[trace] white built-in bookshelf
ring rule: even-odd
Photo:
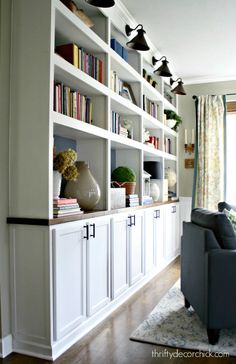
[[[29,166],[17,171],[13,163],[11,171],[13,180],[33,184],[27,189],[27,197],[23,190],[21,194],[13,193],[10,215],[17,216],[52,218],[52,158],[54,137],[59,136],[76,141],[78,155],[78,159],[88,161],[92,172],[101,187],[101,199],[96,209],[110,209],[111,203],[110,196],[111,174],[113,168],[119,165],[125,165],[133,168],[137,176],[136,192],[142,201],[143,181],[143,163],[147,160],[157,160],[162,163],[163,173],[168,166],[178,172],[178,134],[164,124],[164,109],[177,110],[164,96],[164,80],[153,74],[154,69],[141,52],[128,50],[128,63],[110,47],[110,41],[113,36],[125,47],[127,40],[123,29],[118,30],[109,15],[109,9],[102,13],[99,9],[89,6],[82,0],[75,3],[88,14],[95,24],[93,28],[88,27],[59,0],[53,0],[49,5],[46,1],[40,2],[38,11],[43,18],[40,33],[35,27],[35,33],[24,35],[26,39],[24,44],[15,43],[16,60],[12,62],[14,89],[12,93],[12,128],[20,127],[24,146],[12,160],[20,165],[28,162],[27,157],[30,150]],[[54,111],[54,82],[60,82],[90,98],[93,106],[93,123],[89,124]],[[103,61],[103,83],[99,82],[54,52],[57,46],[73,42]],[[130,85],[136,100],[136,105],[110,89],[110,80],[112,70],[123,81]],[[112,111],[131,122],[133,130],[133,140],[112,132]],[[157,118],[143,110],[143,94],[150,101],[158,104]],[[143,143],[143,128],[160,140],[157,149]],[[157,83],[155,89],[143,76],[143,68],[147,71]],[[28,52],[29,58],[21,68],[19,56]],[[165,142],[167,138],[171,144],[171,153],[166,152]],[[29,20],[26,14],[22,14],[26,22],[33,22],[33,17]],[[16,73],[20,83],[14,81],[14,72]],[[18,94],[24,106],[19,107]],[[25,90],[22,90],[22,82],[25,78]],[[178,183],[174,191],[178,197]],[[18,139],[13,130],[13,141]],[[38,195],[45,196],[38,201]],[[40,164],[38,158],[40,154],[41,158]],[[17,119],[17,126],[13,125]]]

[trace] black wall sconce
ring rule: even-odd
[[[143,29],[143,25],[139,24],[133,29],[128,25],[126,25],[125,30],[127,36],[130,36],[133,31],[136,30],[137,30],[137,34],[138,33],[133,39],[126,43],[127,46],[132,49],[142,51],[147,51],[150,49],[146,41],[144,36],[145,30]],[[136,29],[139,27],[140,27],[140,29]]]
[[[172,87],[173,83],[178,82],[178,85],[170,91],[172,92],[172,93],[180,95],[186,95],[186,93],[183,87],[183,83],[182,78],[177,78],[179,79],[173,80],[171,77],[170,80],[170,84]]]
[[[167,58],[164,56],[159,59],[160,60],[156,59],[153,55],[152,59],[152,63],[154,66],[157,62],[162,61],[162,65],[153,72],[159,75],[159,76],[166,77],[171,77],[172,75],[169,69],[168,64]]]
[[[94,6],[103,8],[107,8],[111,7],[115,5],[115,1],[113,0],[86,0],[87,3]]]

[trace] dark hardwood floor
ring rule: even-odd
[[[170,363],[188,364],[195,361],[199,364],[212,363],[236,363],[236,358],[172,358],[171,360],[167,357],[158,358],[156,353],[162,352],[165,356],[165,349],[172,353],[176,353],[176,349],[131,341],[129,339],[132,332],[147,316],[163,296],[176,281],[179,277],[179,262],[177,259],[174,263],[156,277],[141,290],[119,308],[107,319],[72,347],[54,362],[56,364],[151,364],[156,363],[165,364]],[[49,361],[33,358],[18,354],[12,354],[6,358],[0,361],[1,364],[43,364],[50,363]],[[190,353],[190,351],[178,350],[183,353]]]

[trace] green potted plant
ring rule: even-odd
[[[134,194],[135,193],[136,181],[136,175],[133,169],[130,168],[125,166],[120,166],[113,170],[111,177],[112,181],[112,186],[115,187],[117,186],[126,188],[126,195]]]
[[[167,121],[167,125],[172,129],[177,132],[180,124],[182,123],[182,119],[175,111],[171,110],[164,110],[164,112],[166,116]]]

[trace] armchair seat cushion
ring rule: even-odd
[[[220,212],[214,212],[204,209],[200,208],[192,209],[191,218],[192,223],[196,224],[205,228],[211,229],[213,231],[216,238],[221,248],[226,249],[236,249],[236,236],[233,228],[231,223],[228,219],[226,215]]]

